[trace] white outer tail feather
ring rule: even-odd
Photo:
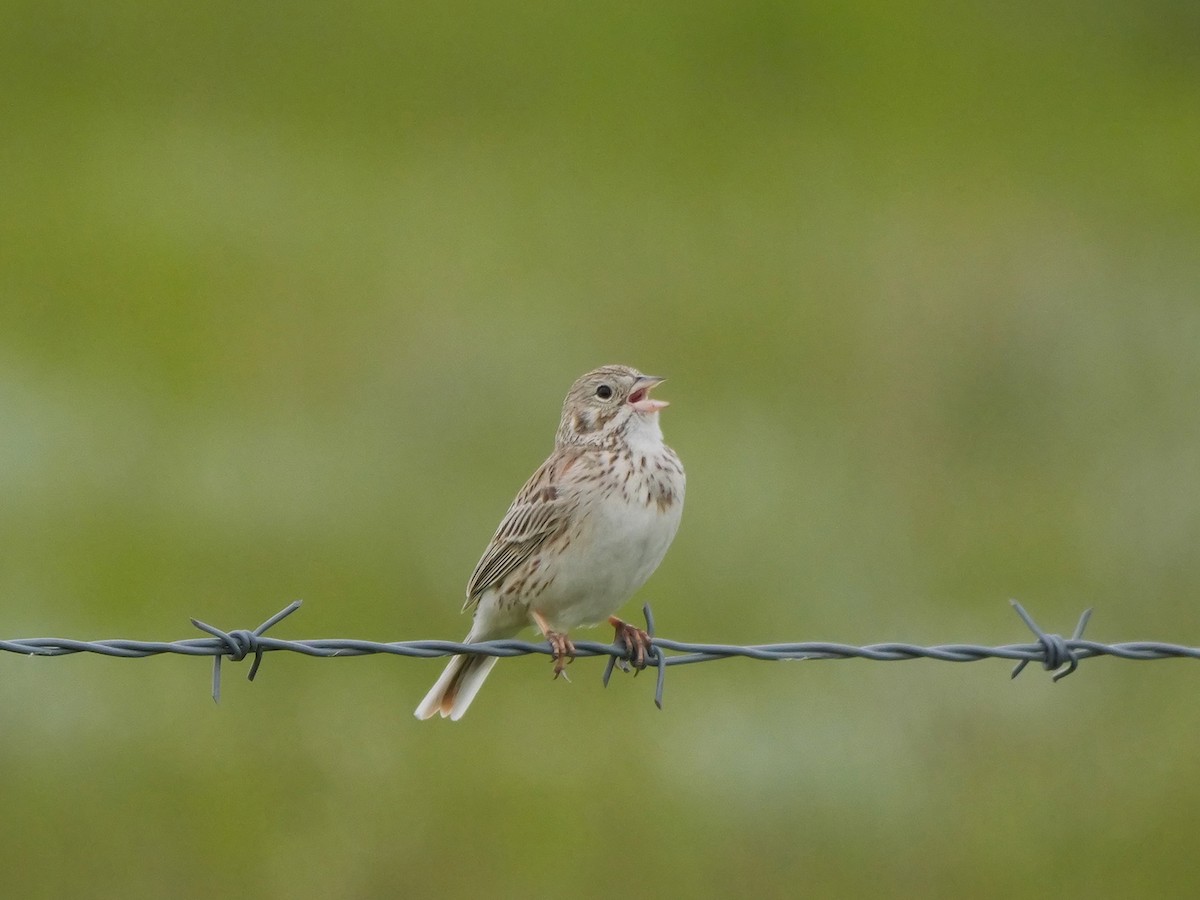
[[[498,658],[493,656],[460,655],[453,658],[413,714],[419,719],[428,719],[438,714],[456,721],[464,715]],[[453,698],[448,709],[443,708],[447,692],[453,692]]]

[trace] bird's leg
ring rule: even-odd
[[[575,659],[575,647],[566,634],[557,632],[550,628],[548,623],[542,614],[535,610],[531,610],[532,617],[552,649],[552,658],[554,662],[554,676],[556,680],[561,674],[566,681],[570,680],[565,673],[565,667]]]
[[[615,629],[614,640],[620,641],[625,647],[630,657],[630,663],[639,671],[646,667],[646,657],[651,648],[651,638],[647,632],[622,620],[615,616],[611,616],[608,621]],[[627,671],[628,664],[622,659],[622,667]]]

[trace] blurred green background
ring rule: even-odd
[[[0,637],[191,638],[190,615],[228,629],[254,626],[296,597],[306,601],[277,637],[460,638],[462,586],[513,493],[549,450],[563,393],[583,370],[613,361],[669,376],[664,427],[689,472],[687,511],[672,553],[626,614],[650,599],[663,636],[695,641],[1024,642],[1029,636],[1006,602],[1018,596],[1047,630],[1069,633],[1083,607],[1096,606],[1089,637],[1200,643],[1200,409],[1200,12],[1194,2],[847,5],[838,9],[785,3],[3,3],[0,26]],[[45,897],[722,896],[1190,895],[1200,786],[1195,664],[1092,661],[1059,685],[1035,667],[1013,684],[1007,663],[727,662],[672,670],[660,713],[647,676],[600,687],[601,662],[578,660],[566,685],[541,657],[504,661],[462,723],[416,722],[410,714],[443,662],[270,656],[253,686],[229,663],[220,707],[209,698],[207,660],[39,659],[0,654],[0,871],[12,896]]]

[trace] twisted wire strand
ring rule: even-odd
[[[975,662],[987,659],[1014,660],[1013,679],[1031,662],[1040,664],[1057,681],[1074,672],[1082,660],[1099,656],[1110,656],[1128,660],[1200,659],[1200,648],[1147,640],[1107,644],[1082,638],[1092,610],[1084,610],[1070,639],[1043,631],[1021,605],[1013,599],[1012,606],[1035,637],[1036,641],[990,647],[971,644],[948,644],[925,646],[895,642],[858,646],[829,642],[793,642],[752,645],[710,644],[671,640],[655,636],[653,615],[648,604],[642,608],[651,642],[645,665],[656,670],[655,704],[661,709],[667,667],[738,658],[763,661],[857,659],[883,662],[925,659],[947,662]],[[222,658],[237,662],[253,656],[247,680],[254,680],[265,653],[283,651],[324,658],[388,654],[407,657],[430,658],[466,654],[511,657],[533,654],[552,655],[549,643],[507,639],[472,643],[438,640],[379,642],[354,639],[286,640],[267,636],[265,632],[301,607],[301,601],[294,601],[253,630],[239,629],[227,632],[192,618],[193,626],[211,636],[167,642],[116,639],[88,641],[60,638],[35,638],[0,640],[0,651],[23,655],[53,657],[85,652],[120,658],[142,658],[166,653],[213,658],[212,697],[219,702]],[[624,644],[580,641],[574,643],[577,657],[608,657],[602,681],[607,685],[614,667],[629,668],[630,654]]]

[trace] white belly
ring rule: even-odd
[[[614,613],[645,583],[663,559],[679,526],[684,498],[680,489],[673,503],[661,512],[657,503],[646,503],[637,498],[630,503],[618,493],[597,504],[585,518],[567,553],[555,562],[553,582],[534,604],[555,630],[566,631],[574,626],[599,623]]]

